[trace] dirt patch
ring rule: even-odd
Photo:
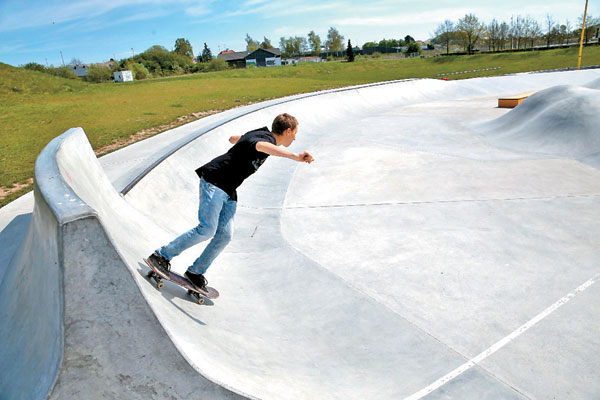
[[[2,200],[11,194],[20,190],[28,187],[32,185],[33,185],[33,178],[29,178],[25,183],[18,184],[20,183],[15,184],[11,187],[8,187],[0,186],[0,200]]]
[[[98,156],[101,156],[117,150],[150,137],[171,129],[217,113],[222,112],[222,110],[210,110],[206,111],[198,112],[189,115],[177,117],[177,120],[170,123],[160,125],[150,128],[142,130],[133,134],[126,138],[122,138],[115,141],[109,145],[96,149],[94,153]]]

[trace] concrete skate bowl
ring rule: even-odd
[[[549,156],[563,157],[580,161],[600,168],[600,136],[598,132],[600,121],[600,80],[595,80],[584,86],[573,86],[565,85],[552,87],[541,91],[531,96],[514,110],[495,120],[482,125],[486,140],[495,145],[521,151],[526,151]]]
[[[82,393],[93,393],[99,398],[223,398],[240,396],[269,399],[328,398],[419,398],[430,393],[453,398],[523,398],[567,393],[571,386],[545,369],[543,374],[523,361],[522,353],[540,357],[526,342],[491,352],[490,347],[597,273],[599,228],[592,217],[599,212],[600,175],[597,168],[554,161],[482,143],[480,132],[468,129],[474,117],[468,109],[499,94],[545,89],[557,78],[542,75],[452,82],[421,80],[336,91],[271,106],[223,124],[184,146],[147,173],[124,197],[112,188],[81,129],[73,129],[53,141],[40,156],[36,170],[36,208],[27,242],[2,283],[3,318],[12,322],[1,326],[3,336],[15,344],[13,351],[2,346],[1,360],[17,359],[11,379],[20,384],[15,390],[3,376],[0,388],[12,398],[41,398],[53,386],[50,398],[80,398]],[[141,258],[196,224],[199,181],[193,170],[229,147],[228,136],[266,125],[280,112],[291,112],[301,123],[293,151],[310,150],[317,160],[311,166],[273,157],[240,188],[235,238],[207,273],[209,284],[219,289],[221,297],[201,307],[179,287],[167,283],[160,292],[148,278]],[[578,375],[571,377],[585,397],[598,392],[598,384],[582,385],[596,370],[578,359]],[[174,259],[173,269],[182,273],[202,249],[202,244]],[[567,200],[538,201],[545,193],[539,182],[558,181],[551,189],[553,198],[568,190]],[[568,80],[584,85],[599,76],[592,70],[583,75],[568,74]],[[50,290],[40,293],[32,277],[45,272]],[[586,318],[571,337],[579,338],[595,329]],[[450,110],[424,124],[423,110]],[[540,162],[547,169],[534,168],[535,174],[512,174]],[[561,224],[560,238],[546,232],[548,224]],[[557,178],[564,170],[579,177],[576,183]],[[28,359],[19,358],[19,352],[36,342]],[[559,357],[563,370],[573,366],[572,360]],[[580,340],[561,344],[580,350]],[[489,180],[500,174],[500,188]],[[538,185],[526,185],[523,181],[537,178]],[[570,213],[575,205],[579,213],[575,219]],[[22,262],[25,253],[36,259]]]

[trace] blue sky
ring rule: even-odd
[[[467,13],[473,13],[486,24],[493,19],[509,21],[512,15],[529,15],[542,23],[548,13],[558,22],[565,23],[567,19],[574,25],[583,12],[585,0],[506,0],[502,1],[474,0],[453,1],[449,0],[428,1],[378,0],[370,1],[328,0],[193,0],[0,0],[0,62],[16,66],[30,62],[57,66],[62,65],[61,52],[67,65],[75,57],[86,63],[102,62],[112,58],[121,59],[141,52],[156,44],[172,50],[176,39],[182,37],[190,40],[195,56],[201,51],[205,41],[215,55],[226,47],[236,51],[244,51],[246,34],[261,42],[266,35],[277,48],[282,36],[305,36],[313,29],[325,42],[328,29],[333,26],[348,40],[357,45],[386,38],[402,38],[408,34],[419,40],[429,39],[436,27],[446,19],[456,22]],[[599,2],[591,1],[588,6],[588,14],[598,18]]]

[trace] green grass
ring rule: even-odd
[[[95,149],[101,148],[141,130],[176,121],[179,116],[210,110],[220,110],[288,95],[359,84],[399,79],[433,77],[437,74],[496,67],[500,69],[483,73],[448,76],[449,79],[462,79],[474,76],[484,76],[576,66],[578,48],[545,51],[400,60],[359,58],[354,63],[334,62],[318,64],[308,63],[296,66],[224,71],[118,84],[111,83],[95,84],[61,78],[0,64],[0,186],[9,187],[17,183],[23,183],[33,176],[34,162],[39,153],[48,142],[68,129],[79,126],[83,127]],[[600,65],[600,46],[584,48],[583,65]],[[0,201],[1,207],[31,188],[14,193]]]

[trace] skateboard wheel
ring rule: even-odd
[[[158,281],[157,284],[157,288],[162,289],[164,286],[164,282],[160,281]]]
[[[198,302],[198,304],[203,305],[205,301],[204,298],[203,298],[199,296],[197,300]]]

